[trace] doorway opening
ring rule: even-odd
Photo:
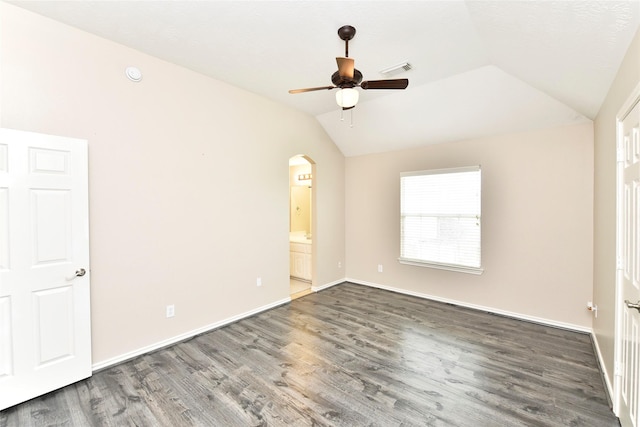
[[[314,195],[313,190],[315,166],[311,159],[303,155],[297,155],[289,159],[289,210],[290,274],[290,295],[292,299],[299,298],[312,292],[314,259],[313,242],[315,237],[313,232],[314,226]]]

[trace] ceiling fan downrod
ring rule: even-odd
[[[356,29],[352,26],[348,25],[344,25],[338,29],[338,34],[340,38],[341,39],[345,41],[345,57],[349,57],[348,52],[348,42],[354,37],[356,33]]]

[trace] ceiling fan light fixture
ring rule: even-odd
[[[354,107],[357,103],[359,98],[359,93],[356,89],[352,88],[345,88],[339,89],[336,93],[336,101],[338,105],[343,108],[350,108]]]

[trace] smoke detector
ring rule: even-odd
[[[125,73],[128,78],[133,82],[137,82],[141,81],[142,77],[142,74],[140,70],[136,67],[131,66],[126,68]]]

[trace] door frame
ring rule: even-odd
[[[623,158],[624,152],[623,145],[622,122],[640,100],[640,82],[632,91],[616,115],[616,253],[615,306],[614,351],[613,408],[615,414],[619,417],[622,399],[622,375],[621,370],[623,358],[623,319],[624,309],[623,282],[622,278],[623,272],[622,246],[623,242],[623,229],[622,225],[624,220],[623,204],[624,174]]]
[[[312,237],[311,252],[311,276],[310,289],[313,291],[316,282],[317,266],[316,267],[317,259],[317,214],[316,191],[311,191],[311,233]],[[303,158],[311,167],[311,175],[310,184],[315,190],[316,182],[316,170],[317,164],[308,154],[296,154],[289,157],[287,165],[288,165],[289,177],[291,167],[290,163],[291,159],[298,157]],[[288,214],[291,215],[291,179],[288,183],[289,189]],[[291,219],[289,219],[289,231],[291,224]],[[291,260],[289,266],[289,271],[291,267]]]

